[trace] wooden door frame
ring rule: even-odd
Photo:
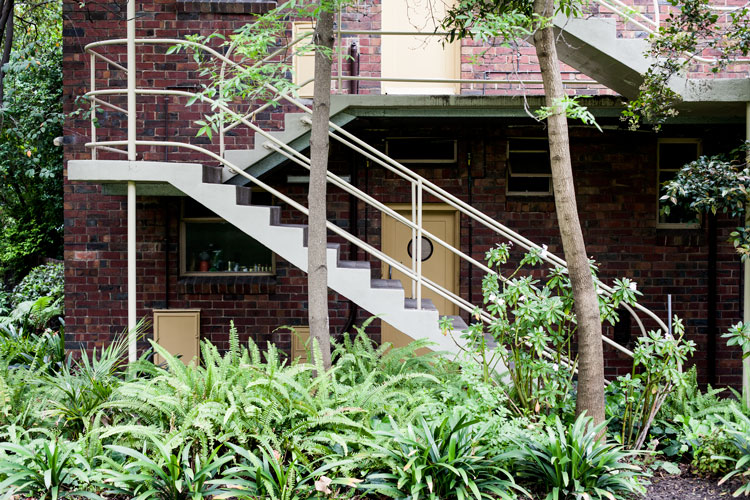
[[[460,212],[454,207],[445,203],[423,203],[422,208],[423,212],[453,212],[454,241],[456,242],[456,248],[460,249],[461,242],[460,237]],[[454,272],[453,292],[460,297],[460,290],[461,260],[457,253],[449,252],[453,254],[455,274]],[[409,218],[412,207],[412,203],[393,203],[391,204],[385,204],[392,210],[398,212],[409,211]],[[391,216],[384,212],[381,212],[380,250],[382,251],[384,245],[383,230],[385,218]],[[387,264],[381,261],[381,276],[386,276],[387,270]],[[397,223],[401,224],[398,220]]]

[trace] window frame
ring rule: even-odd
[[[452,143],[452,155],[450,158],[424,159],[415,158],[415,159],[392,158],[396,161],[403,164],[454,164],[458,162],[458,140],[453,138],[445,137],[408,136],[406,137],[401,136],[399,137],[385,137],[385,154],[391,156],[390,147],[391,141],[412,140],[420,139],[423,140],[438,140]]]
[[[548,137],[513,137],[507,138],[506,143],[506,195],[515,197],[520,196],[549,196],[553,194],[552,177],[551,170],[549,174],[540,173],[534,174],[512,174],[511,151],[518,152],[535,152],[533,153],[546,152],[549,156],[549,149],[545,150],[531,149],[517,149],[511,150],[511,141],[538,140],[543,140],[548,141]],[[511,175],[524,178],[547,178],[549,187],[547,191],[512,191],[510,188],[510,179]]]
[[[187,236],[186,223],[222,223],[227,224],[239,231],[241,230],[224,219],[220,217],[185,217],[185,201],[183,198],[180,209],[179,262],[179,277],[211,277],[222,276],[226,277],[239,276],[276,276],[276,256],[275,252],[271,251],[271,271],[213,271],[187,271],[186,252],[186,242]]]
[[[661,197],[661,191],[662,187],[660,180],[662,171],[667,172],[678,172],[678,170],[661,168],[661,144],[696,144],[696,159],[702,155],[702,139],[697,137],[691,137],[687,138],[661,138],[657,139],[656,158],[656,229],[695,229],[701,227],[701,219],[700,214],[696,215],[696,222],[690,222],[671,223],[660,221]]]

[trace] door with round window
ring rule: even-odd
[[[422,275],[458,295],[459,290],[458,281],[458,258],[443,246],[428,237],[423,237],[421,247]],[[417,246],[413,241],[411,228],[384,214],[382,222],[382,251],[408,268],[412,268],[412,256]],[[458,246],[459,238],[458,213],[445,205],[424,204],[423,209],[423,229],[454,247]],[[422,286],[422,298],[432,300],[441,315],[458,315],[458,307],[440,295]],[[410,278],[383,262],[382,269],[382,277],[401,280],[407,298],[416,297],[416,288]],[[381,322],[381,336],[383,342],[392,342],[396,347],[408,344],[412,339],[389,325],[386,320]],[[411,219],[411,205],[400,205],[390,207],[407,219]]]

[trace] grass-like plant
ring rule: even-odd
[[[227,498],[254,500],[261,498],[271,500],[304,500],[316,498],[324,498],[332,492],[331,485],[347,484],[352,485],[356,482],[349,479],[331,479],[324,475],[328,471],[344,466],[350,466],[354,463],[352,459],[343,460],[327,459],[321,460],[322,465],[314,470],[294,456],[287,460],[278,450],[274,450],[268,443],[258,446],[258,454],[230,443],[229,446],[237,453],[238,464],[224,472],[222,478],[213,482],[221,484],[228,488]]]
[[[194,451],[191,442],[183,442],[177,450],[173,450],[168,444],[158,439],[152,439],[149,445],[150,454],[127,447],[107,444],[106,449],[129,459],[122,468],[108,468],[103,471],[104,481],[108,486],[108,493],[127,495],[134,500],[197,500],[221,494],[226,491],[210,480],[218,476],[221,467],[234,458],[231,454],[219,455],[219,448],[215,449],[206,460],[201,460],[200,454]]]
[[[501,456],[483,440],[485,429],[478,421],[459,411],[453,415],[431,421],[421,418],[414,424],[401,428],[393,421],[384,429],[375,432],[376,439],[371,440],[369,444],[375,456],[388,466],[389,470],[370,474],[360,488],[399,498],[438,500],[443,499],[515,499],[515,491],[523,491],[514,481],[512,476],[500,466]]]
[[[512,472],[546,495],[546,500],[587,499],[604,499],[613,500],[644,491],[637,478],[647,475],[640,468],[627,462],[634,453],[624,451],[621,446],[606,442],[603,433],[606,423],[594,425],[592,419],[583,414],[571,426],[567,428],[556,415],[553,426],[548,427],[547,443],[528,438],[520,440],[518,448],[508,453],[515,460]]]
[[[733,478],[742,480],[742,484],[733,494],[734,497],[741,496],[750,496],[750,418],[746,415],[736,406],[733,415],[733,421],[719,417],[723,423],[726,431],[730,436],[739,458],[724,456],[714,456],[713,459],[722,460],[726,460],[734,462],[734,469],[724,476],[718,484],[721,484]]]
[[[82,497],[100,499],[98,495],[78,489],[77,484],[88,482],[90,469],[83,458],[75,452],[74,444],[58,439],[46,441],[40,440],[24,445],[13,443],[0,443],[0,450],[7,452],[8,456],[0,461],[0,477],[6,477],[0,484],[0,492],[4,493],[3,500],[21,497],[30,497],[39,500],[55,500],[71,497]]]

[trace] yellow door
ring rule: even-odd
[[[301,85],[298,92],[300,97],[311,98],[313,95],[314,87],[312,82],[303,85],[302,84],[314,77],[314,52],[312,49],[306,50],[301,50],[312,43],[312,38],[306,38],[298,43],[295,49],[293,60],[293,82],[297,85]],[[293,25],[293,38],[295,40],[305,34],[313,32],[314,28],[313,24],[308,22],[295,22]]]
[[[431,79],[455,79],[459,78],[460,60],[460,43],[444,44],[441,36],[418,36],[384,35],[381,42],[382,58],[381,69],[383,77]],[[453,0],[382,0],[382,32],[434,32],[437,24],[444,18],[449,6],[453,4]],[[460,90],[459,86],[453,83],[395,82],[383,81],[381,84],[382,94],[458,94]]]
[[[422,250],[422,275],[451,292],[458,294],[458,258],[443,246],[433,242],[427,237],[423,237]],[[382,239],[382,251],[410,269],[412,265],[412,232],[410,228],[383,213],[381,241]],[[423,228],[455,248],[459,240],[457,211],[440,206],[423,205]],[[458,309],[456,305],[431,290],[422,287],[422,298],[432,300],[441,315],[458,315]],[[412,339],[389,325],[385,321],[381,321],[382,342],[389,342],[398,347],[408,344]],[[382,277],[401,280],[407,298],[412,296],[412,279],[383,262],[382,269]],[[396,212],[411,220],[411,208],[392,207]]]

